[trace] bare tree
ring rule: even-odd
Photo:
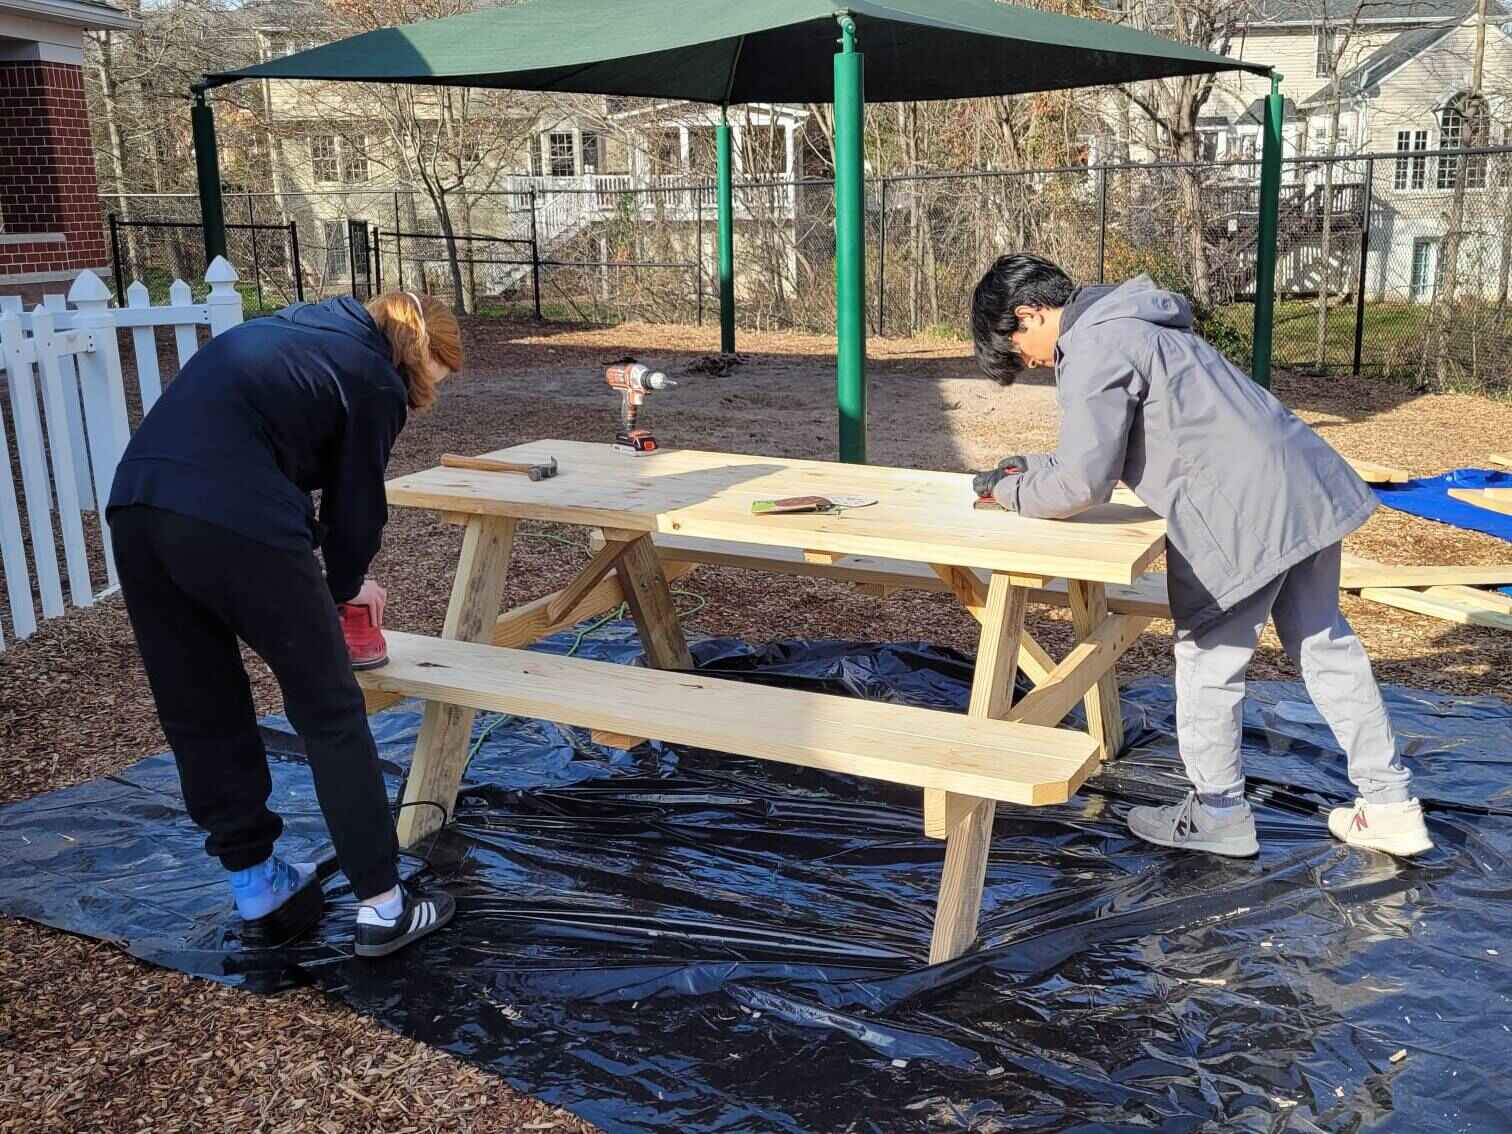
[[[367,160],[420,187],[435,211],[456,301],[465,311],[476,309],[476,290],[465,282],[459,242],[467,242],[472,261],[469,193],[487,189],[510,163],[534,128],[535,115],[520,98],[507,92],[443,86],[392,85],[321,86],[309,95],[312,104],[322,107],[322,120],[353,138],[361,136]],[[330,8],[334,31],[349,35],[396,24],[447,17],[476,6],[468,0],[332,0]],[[383,145],[370,146],[369,133],[380,135]]]
[[[1147,118],[1173,159],[1187,164],[1176,171],[1193,298],[1201,305],[1211,305],[1215,299],[1206,247],[1202,192],[1202,171],[1196,164],[1202,156],[1198,121],[1213,92],[1217,76],[1211,73],[1176,77],[1120,88],[1123,96]],[[1158,8],[1147,7],[1141,0],[1128,14],[1132,22],[1149,26],[1181,42],[1226,54],[1236,32],[1251,18],[1252,6],[1247,0],[1161,0]]]

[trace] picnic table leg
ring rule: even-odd
[[[975,941],[996,804],[994,800],[943,792],[947,843],[930,953],[930,963],[939,963],[960,955]],[[1009,576],[994,573],[987,593],[968,715],[1000,720],[1011,706],[1028,596],[1027,588],[1014,586]]]
[[[1106,762],[1116,757],[1124,745],[1124,730],[1116,669],[1116,665],[1110,665],[1106,672],[1087,693],[1083,701],[1090,733],[1099,745],[1101,759]],[[1085,642],[1109,617],[1105,587],[1102,583],[1070,581],[1068,587],[1072,619],[1078,642]]]
[[[636,624],[647,660],[652,667],[664,669],[693,669],[693,661],[681,628],[669,585],[651,537],[647,534],[634,539],[619,557],[617,567],[626,600]]]
[[[468,759],[475,711],[430,701],[426,706],[397,824],[397,836],[401,847],[409,847],[439,827],[450,816]],[[479,643],[491,642],[502,603],[504,584],[512,549],[516,521],[508,517],[472,516],[468,521],[443,631],[442,638]]]
[[[936,574],[948,585],[966,610],[980,623],[986,624],[988,585],[976,570],[944,565],[931,565]],[[1057,664],[1026,630],[1020,629],[1019,638],[1018,666],[1035,685],[1041,684]],[[924,792],[923,813],[924,832],[929,838],[944,839],[949,835],[950,817],[947,811],[947,792],[927,788]],[[1017,588],[1033,588],[1043,586],[1046,580],[1010,574],[1003,576]],[[1002,704],[1002,712],[1006,712],[1012,697]],[[1009,677],[1010,686],[1016,678],[1016,674]]]

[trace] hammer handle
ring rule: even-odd
[[[508,462],[484,458],[471,457],[448,453],[442,456],[441,463],[442,467],[483,471],[517,473],[528,475],[532,466],[525,464]]]

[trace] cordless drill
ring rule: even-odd
[[[610,387],[621,392],[622,400],[621,422],[614,441],[615,450],[637,456],[649,455],[660,447],[649,430],[636,427],[641,406],[650,392],[674,387],[678,384],[659,371],[655,371],[638,362],[628,361],[608,367],[604,380]]]

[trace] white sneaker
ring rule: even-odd
[[[1329,815],[1329,830],[1335,837],[1351,845],[1381,851],[1393,855],[1407,857],[1423,853],[1434,848],[1424,820],[1420,802],[1416,799],[1392,803],[1370,803],[1358,798],[1352,806],[1333,809]]]

